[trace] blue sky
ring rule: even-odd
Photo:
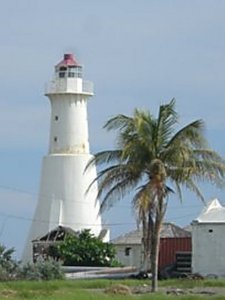
[[[190,1],[180,0],[139,0],[116,0],[112,1],[102,0],[41,0],[37,1],[27,0],[8,0],[1,2],[0,18],[1,22],[0,31],[0,137],[1,141],[0,156],[0,242],[10,247],[15,247],[19,256],[26,237],[37,200],[42,156],[46,154],[48,150],[50,107],[47,99],[44,95],[44,86],[51,78],[54,66],[66,52],[73,52],[84,67],[84,78],[93,81],[95,86],[95,96],[90,101],[88,106],[91,149],[93,153],[100,150],[113,147],[113,135],[105,132],[102,127],[108,118],[118,113],[131,114],[135,107],[148,109],[156,115],[159,104],[164,103],[175,97],[180,117],[180,125],[201,118],[206,122],[206,135],[211,146],[225,157],[225,0],[195,0]],[[202,205],[195,196],[185,192],[182,205],[175,196],[170,202],[166,219],[181,225],[189,224],[202,209]],[[131,211],[128,197],[105,215],[105,219],[111,226],[112,238],[136,226]],[[224,190],[218,190],[214,187],[203,185],[206,200],[217,196],[221,201],[225,201]]]

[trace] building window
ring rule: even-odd
[[[54,142],[57,142],[58,138],[56,137],[54,137]]]
[[[129,256],[130,255],[131,247],[126,247],[125,250],[125,256]]]
[[[213,229],[209,229],[208,232],[211,233],[213,232]]]
[[[60,118],[56,115],[55,118],[56,121]]]

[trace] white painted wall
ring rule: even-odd
[[[225,223],[203,223],[193,222],[192,227],[192,272],[201,274],[205,276],[210,274],[214,274],[218,276],[225,277]]]
[[[142,266],[142,256],[141,245],[135,244],[128,244],[124,245],[114,245],[116,250],[116,259],[124,266],[131,266],[139,268],[143,267]],[[130,248],[129,255],[126,255],[126,249],[127,247]]]
[[[51,118],[49,149],[49,153],[62,153],[66,154],[77,153],[89,153],[88,131],[87,108],[87,96],[78,94],[53,94],[49,95],[51,102],[52,111]]]
[[[89,185],[96,176],[96,171],[95,167],[84,174],[84,169],[87,163],[92,156],[90,155],[51,155],[44,157],[43,162],[39,198],[37,206],[31,228],[31,232],[29,238],[29,243],[25,256],[31,258],[31,252],[32,240],[42,236],[59,225],[70,227],[76,231],[88,228],[93,233],[98,236],[102,228],[101,223],[101,217],[99,214],[99,201],[96,201],[97,191],[97,184],[93,185],[92,189],[87,194],[86,192]]]

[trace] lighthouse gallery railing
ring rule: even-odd
[[[66,79],[54,80],[45,86],[45,93],[46,95],[50,94],[59,93],[80,93],[93,95],[93,83],[90,81],[85,81],[81,79],[72,79],[74,78],[68,79],[69,78]]]

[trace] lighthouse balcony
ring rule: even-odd
[[[46,85],[45,90],[45,95],[54,94],[60,94],[67,93],[80,94],[93,95],[93,83],[90,81],[85,81],[79,78],[79,79],[72,78],[68,78],[58,79],[58,78]]]

